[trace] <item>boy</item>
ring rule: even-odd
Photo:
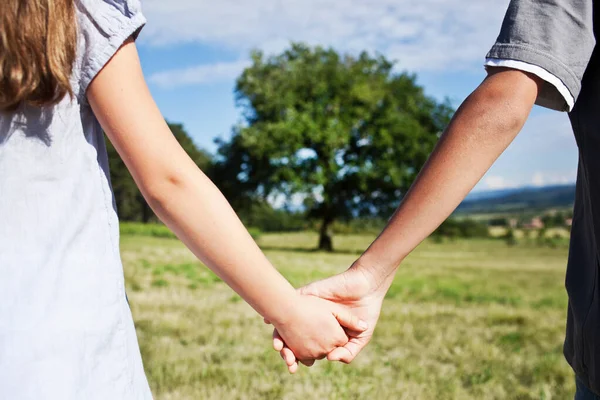
[[[598,253],[600,249],[600,104],[600,53],[596,46],[596,25],[600,24],[593,0],[511,0],[499,37],[487,55],[486,64],[488,76],[460,107],[422,171],[384,231],[350,269],[342,274],[307,286],[301,292],[333,300],[347,306],[358,316],[369,321],[369,331],[355,337],[345,346],[331,353],[328,359],[350,362],[369,341],[378,318],[383,298],[392,281],[394,273],[404,258],[443,221],[449,216],[521,130],[534,104],[569,113],[579,149],[579,164],[575,205],[566,282],[569,302],[564,354],[577,376],[577,399],[600,399],[600,298]],[[286,348],[281,351],[289,366],[295,363],[292,351]],[[276,338],[275,347],[280,350],[284,343]],[[310,365],[310,359],[301,361]]]

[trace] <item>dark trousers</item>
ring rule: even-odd
[[[600,400],[600,396],[598,396],[591,391],[583,382],[580,378],[576,378],[576,392],[574,400]]]

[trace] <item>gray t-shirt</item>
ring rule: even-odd
[[[596,36],[600,27],[600,16],[594,0],[511,0],[499,37],[486,57],[490,58],[516,60],[539,66],[560,79],[576,100],[574,108],[569,114],[579,150],[579,163],[573,225],[566,280],[566,287],[569,297],[567,330],[564,351],[565,357],[576,373],[596,394],[600,395],[600,287],[599,283],[600,219],[600,111],[600,50],[596,45]],[[537,104],[557,110],[566,110],[565,100],[553,85],[546,84],[537,100]]]
[[[76,98],[65,98],[57,106],[40,109],[25,106],[18,112],[0,115],[0,277],[0,399],[38,400],[43,399],[79,400],[84,399],[113,400],[152,399],[143,368],[132,318],[125,296],[123,272],[119,252],[119,228],[109,179],[107,155],[102,130],[86,100],[86,91],[90,83],[128,37],[136,34],[145,23],[138,0],[75,0],[78,30],[78,53],[71,81]]]

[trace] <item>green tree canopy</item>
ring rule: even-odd
[[[118,213],[121,220],[143,222],[148,222],[156,218],[150,207],[149,207],[115,148],[112,145],[109,140],[106,140],[110,167],[111,181],[113,188]],[[206,152],[200,149],[196,146],[191,138],[186,132],[182,124],[168,123],[169,127],[177,140],[183,148],[196,164],[204,171],[210,170],[211,156]]]
[[[246,121],[234,129],[232,139],[217,141],[219,148],[215,180],[231,200],[274,197],[285,200],[287,205],[303,198],[309,217],[321,220],[319,249],[332,250],[332,244],[328,229],[333,221],[354,216],[386,215],[396,206],[424,163],[453,112],[448,103],[439,103],[425,94],[413,75],[395,72],[393,63],[381,56],[373,57],[364,52],[358,56],[342,55],[331,49],[294,44],[281,55],[266,57],[259,51],[252,52],[253,64],[237,79],[236,98]]]

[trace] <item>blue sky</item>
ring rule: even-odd
[[[248,63],[250,49],[259,48],[268,53],[280,52],[292,41],[331,46],[343,52],[356,53],[363,50],[381,53],[398,63],[397,68],[415,73],[428,94],[439,99],[449,97],[456,106],[479,84],[485,75],[482,65],[486,53],[498,33],[508,0],[481,0],[469,2],[458,0],[222,0],[217,1],[193,0],[144,0],[143,5],[148,21],[138,43],[144,71],[159,107],[168,120],[183,123],[198,145],[214,152],[213,139],[218,136],[229,136],[232,126],[240,119],[233,95],[235,79]],[[478,190],[575,182],[577,153],[566,114],[549,111],[536,107],[522,133],[477,186]]]

